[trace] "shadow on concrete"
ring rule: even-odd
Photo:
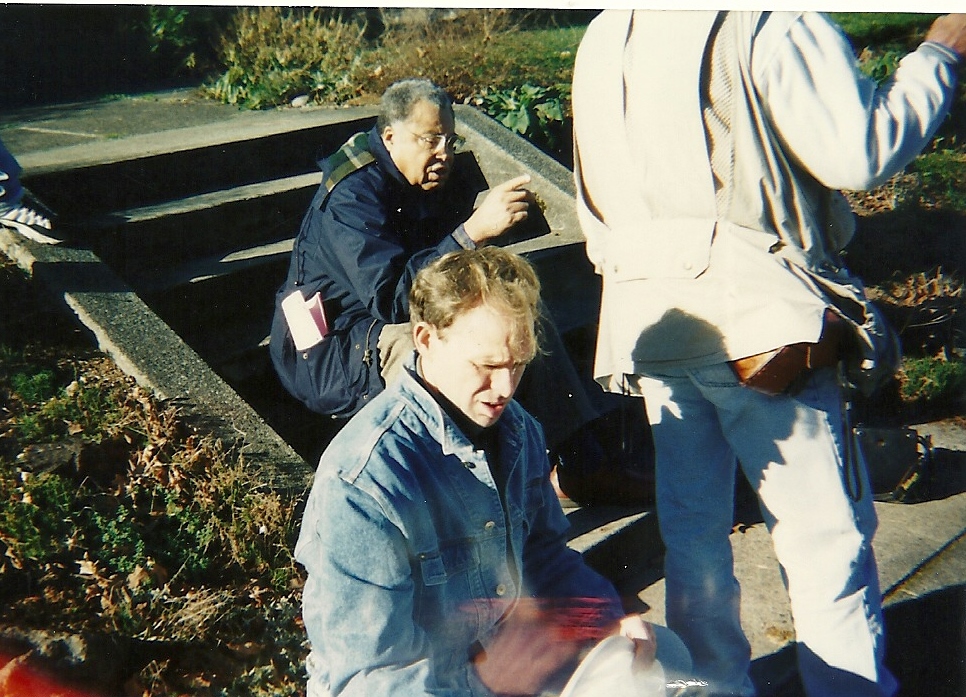
[[[884,616],[888,641],[886,662],[900,683],[899,697],[962,697],[966,692],[966,583],[936,591],[917,599],[895,604],[885,609]],[[752,676],[761,697],[806,697],[795,668],[796,650],[793,644],[753,662]]]
[[[887,651],[887,663],[900,680],[899,697],[914,697],[925,695],[932,697],[960,697],[966,693],[966,583],[942,589],[919,598],[890,606],[885,612],[886,633],[889,640]]]
[[[929,479],[927,487],[925,500],[942,500],[966,492],[966,452],[935,447],[929,469]]]

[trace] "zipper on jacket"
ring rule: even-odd
[[[370,391],[369,387],[372,379],[373,357],[373,353],[370,347],[371,334],[378,321],[377,319],[373,319],[368,329],[366,334],[362,360],[363,364],[367,366],[366,384],[365,390],[361,395],[362,400],[367,400]]]

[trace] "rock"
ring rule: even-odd
[[[72,477],[79,481],[90,479],[103,486],[110,484],[117,475],[125,472],[129,461],[131,446],[122,439],[107,439],[100,442],[91,443],[82,441],[78,436],[68,440],[44,444],[29,445],[17,460],[24,469],[35,474],[53,472]]]
[[[49,694],[67,697],[96,697],[103,694],[120,694],[123,684],[152,659],[145,642],[115,636],[60,633],[0,626],[0,656],[15,656],[0,671],[0,694],[12,696]],[[29,686],[33,691],[22,691]]]

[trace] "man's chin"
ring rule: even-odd
[[[433,173],[425,179],[421,186],[422,190],[430,191],[443,186],[448,180],[449,176],[449,172],[442,173]]]
[[[506,408],[506,404],[496,405],[481,405],[477,411],[473,420],[480,426],[485,428],[493,425],[500,419]]]

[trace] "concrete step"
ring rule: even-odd
[[[273,314],[275,292],[285,277],[288,258],[279,254],[273,263],[263,262],[236,269],[230,274],[207,277],[202,280],[163,289],[159,292],[141,294],[152,309],[191,345],[203,355],[209,355],[208,346],[222,345],[224,336],[234,325],[261,322],[268,327]]]
[[[300,221],[320,182],[321,174],[317,172],[272,180],[183,198],[161,204],[114,212],[96,217],[85,224],[82,237],[92,249],[136,288],[157,289],[166,283],[177,285],[184,273],[171,270],[178,265],[198,266],[198,259],[224,259],[239,250],[292,237],[298,229]]]
[[[237,249],[226,254],[191,259],[182,264],[164,269],[158,269],[154,274],[145,268],[135,281],[140,291],[148,295],[159,293],[178,286],[198,284],[221,278],[266,265],[276,266],[280,263],[287,265],[294,242],[294,237],[242,249]],[[280,284],[284,276],[278,280]]]
[[[46,203],[59,213],[64,226],[83,226],[95,216],[160,204],[203,194],[317,171],[316,159],[338,147],[353,133],[371,126],[374,119],[372,109],[318,111],[304,114],[286,112],[264,112],[233,128],[200,126],[157,134],[147,134],[105,142],[71,146],[31,154],[21,159],[25,184]]]

